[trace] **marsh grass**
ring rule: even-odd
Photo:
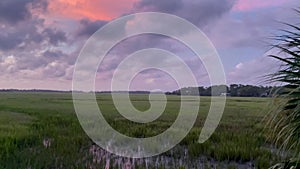
[[[70,93],[20,93],[0,92],[0,118],[4,123],[0,125],[0,168],[33,168],[104,168],[106,164],[103,160],[99,163],[93,161],[93,155],[89,151],[93,144],[91,140],[87,137],[80,125],[75,114]],[[198,138],[209,108],[210,102],[210,97],[201,97],[201,105],[198,117],[193,129],[181,143],[173,149],[157,157],[145,159],[141,162],[135,161],[135,168],[167,168],[166,164],[173,167],[168,168],[248,168],[266,168],[281,160],[281,157],[273,153],[270,145],[267,141],[266,136],[261,133],[263,127],[260,123],[265,114],[268,102],[268,98],[228,98],[224,115],[219,126],[216,131],[208,141],[203,144],[197,143]],[[126,135],[136,137],[147,137],[155,135],[165,130],[172,124],[178,113],[177,111],[181,99],[177,96],[168,96],[168,102],[167,109],[159,119],[148,124],[140,124],[131,122],[117,113],[111,99],[110,95],[104,94],[98,94],[97,99],[100,109],[109,123],[120,132]],[[145,109],[149,103],[146,95],[133,95],[134,100],[133,103],[138,109]],[[108,153],[104,157],[110,158],[110,168],[118,168],[117,162],[121,159]],[[46,147],[44,143],[45,138],[51,140],[51,145]],[[6,128],[12,128],[11,132],[5,132]],[[121,158],[124,165],[127,161]]]

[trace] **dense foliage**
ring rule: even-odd
[[[270,96],[272,95],[272,91],[279,89],[279,87],[271,86],[255,86],[251,85],[235,84],[231,84],[230,86],[222,85],[206,87],[201,86],[199,87],[188,87],[173,91],[174,92],[169,92],[166,94],[181,95],[194,95],[209,96],[214,95],[218,96],[223,95],[231,96],[244,97],[265,97]],[[211,93],[212,89],[213,88],[217,91],[213,94]],[[224,92],[223,88],[224,90],[225,88],[225,94]]]
[[[300,26],[296,24],[292,24],[284,23],[289,28],[282,30],[282,34],[275,37],[276,42],[277,43],[273,45],[273,49],[280,51],[278,54],[270,55],[270,57],[274,58],[279,61],[281,65],[280,69],[269,77],[272,82],[282,82],[284,85],[285,91],[277,94],[277,96],[274,101],[275,102],[274,106],[276,107],[272,111],[272,117],[269,123],[270,127],[273,131],[273,135],[275,138],[277,144],[284,150],[292,150],[295,154],[295,158],[291,160],[295,166],[300,160],[300,103]],[[300,11],[296,10],[299,15]],[[285,163],[290,165],[292,163]],[[300,164],[297,164],[299,168]],[[281,168],[287,168],[286,166]]]

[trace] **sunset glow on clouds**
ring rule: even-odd
[[[280,25],[274,21],[291,21],[295,17],[291,11],[297,4],[297,0],[201,0],[165,0],[161,1],[153,0],[21,0],[1,0],[0,5],[0,88],[21,88],[30,89],[35,88],[46,89],[71,90],[72,76],[75,63],[81,49],[88,38],[100,28],[108,22],[121,16],[138,12],[151,11],[169,13],[186,19],[194,24],[204,32],[217,48],[225,68],[228,83],[241,83],[260,84],[258,76],[272,71],[267,67],[273,67],[273,60],[266,60],[264,55],[268,47],[263,43],[269,35],[277,31]],[[153,47],[168,50],[182,57],[196,74],[199,85],[208,85],[208,77],[203,66],[195,60],[195,56],[184,45],[164,37],[156,36],[142,36],[129,39],[117,45],[107,57],[97,73],[96,83],[100,90],[109,90],[100,86],[110,86],[107,77],[111,76],[119,63],[128,55],[138,50]],[[134,81],[133,88],[141,90],[145,89],[160,88],[164,90],[177,88],[175,83],[168,76],[160,76],[159,72],[151,71],[141,75]],[[127,26],[135,26],[135,19],[128,21]],[[154,24],[145,21],[145,24],[139,26],[150,26]],[[126,27],[123,32],[119,33],[126,33]]]
[[[242,11],[248,11],[262,8],[275,7],[277,6],[278,7],[283,5],[289,1],[290,0],[237,0],[233,8],[233,10]]]
[[[112,1],[106,0],[51,0],[53,1],[49,1],[48,8],[49,12],[55,16],[61,17],[65,17],[73,19],[80,19],[87,18],[91,20],[106,20],[108,21],[112,19],[116,18],[125,13],[129,12],[132,8],[136,0],[116,0]]]

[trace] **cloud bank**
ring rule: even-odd
[[[114,1],[102,0],[24,0],[1,0],[0,6],[0,88],[29,88],[56,89],[71,90],[72,73],[76,59],[86,40],[101,27],[110,21],[124,15],[139,12],[161,12],[173,14],[190,21],[206,33],[218,50],[224,65],[229,83],[242,83],[259,84],[258,76],[274,71],[268,68],[276,64],[271,60],[265,59],[264,54],[268,48],[265,42],[266,38],[276,31],[276,28],[281,26],[275,21],[294,21],[294,13],[289,11],[297,2],[293,0],[268,0],[264,1],[252,0],[166,0],[162,1],[150,0],[118,0]],[[202,64],[191,51],[178,41],[166,37],[154,35],[141,35],[143,36],[132,37],[115,46],[106,57],[98,71],[96,84],[98,90],[108,90],[102,87],[108,77],[112,75],[119,63],[127,56],[137,50],[153,47],[168,50],[180,56],[191,68],[196,74],[199,85],[208,85],[208,76]],[[160,88],[164,90],[177,88],[171,78],[161,72],[153,71],[147,71],[142,73],[136,78],[132,87],[140,90],[145,89]],[[127,25],[134,25],[134,18]],[[115,37],[108,35],[107,40]],[[126,33],[126,26],[123,33]],[[145,25],[153,23],[145,23]]]

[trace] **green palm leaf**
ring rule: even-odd
[[[281,92],[276,94],[275,98],[276,102],[276,108],[273,108],[271,114],[272,115],[269,121],[268,125],[273,131],[272,133],[276,144],[284,151],[293,152],[295,158],[286,162],[278,164],[271,168],[287,168],[287,169],[300,167],[299,165],[300,159],[299,160],[300,154],[300,27],[294,24],[284,23],[289,27],[288,30],[281,30],[285,34],[277,36],[273,39],[279,42],[271,47],[281,51],[276,55],[268,55],[277,60],[281,63],[281,68],[276,72],[269,77],[269,82],[281,82],[285,85],[283,86]],[[299,13],[300,14],[299,10],[295,10]]]

